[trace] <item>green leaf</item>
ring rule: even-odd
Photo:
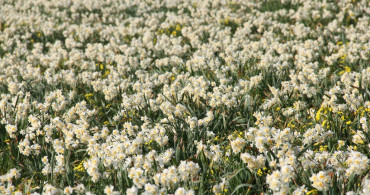
[[[233,195],[234,194],[240,189],[246,187],[253,188],[253,185],[249,184],[240,184],[240,186],[239,184],[231,194]]]

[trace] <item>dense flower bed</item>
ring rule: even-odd
[[[366,0],[160,0],[31,0],[10,0],[0,3],[0,194],[187,194],[336,194],[370,194],[369,160],[370,72],[370,2]]]

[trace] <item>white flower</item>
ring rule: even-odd
[[[293,191],[293,195],[305,195],[307,192],[307,187],[306,189],[305,185],[299,187]]]
[[[8,125],[10,124],[6,125],[6,130],[9,135],[11,138],[15,138],[15,134],[17,131],[17,127],[14,125]]]
[[[320,173],[314,174],[314,175],[310,177],[310,181],[312,182],[312,186],[316,188],[317,190],[321,191],[325,191],[329,189],[330,179],[328,176],[328,174],[322,171],[318,172]]]
[[[104,193],[107,195],[116,195],[120,193],[116,191],[114,191],[114,186],[110,185],[111,186],[106,186],[104,189]]]
[[[73,193],[73,188],[69,186],[67,186],[68,187],[65,187],[63,192],[65,193],[63,194],[69,195]]]
[[[126,194],[129,195],[137,195],[138,193],[138,189],[134,186],[132,187],[127,189]]]
[[[237,154],[241,152],[241,151],[244,147],[246,143],[247,142],[243,139],[238,137],[239,138],[235,138],[237,139],[231,141],[231,146],[233,150],[233,152]]]

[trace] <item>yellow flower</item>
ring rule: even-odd
[[[319,192],[315,189],[313,190],[312,190],[306,193],[306,195],[317,195],[318,193]]]
[[[105,77],[110,74],[110,71],[108,70],[107,69],[102,77]]]
[[[351,68],[347,66],[346,67],[345,65],[344,70],[340,71],[339,74],[340,75],[341,75],[347,72],[347,73],[351,72]],[[341,58],[343,59],[342,56]]]
[[[370,110],[370,109],[366,108],[366,110],[362,105],[355,113],[355,114],[360,113],[361,118],[363,115],[364,117],[365,112],[369,112]]]
[[[291,121],[290,121],[287,126],[287,127],[291,128],[295,128],[295,125],[291,123],[293,122]]]
[[[324,108],[320,108],[317,112],[316,115],[316,119],[315,117],[316,121],[319,121],[320,120],[321,112],[323,109]]]
[[[257,172],[258,177],[259,176],[262,176],[263,174],[262,170],[260,168]]]
[[[179,31],[181,30],[181,27],[178,23],[176,26],[176,29],[174,30]]]
[[[94,95],[91,93],[87,93],[89,94],[85,94],[85,98],[87,98],[87,99],[91,97],[92,96]]]
[[[91,97],[94,95],[91,93],[87,94],[85,94],[86,101],[87,99],[90,103],[92,101]]]
[[[151,141],[145,143],[145,145],[147,145],[149,149],[152,149],[151,142],[152,144],[153,140],[149,140]]]
[[[324,127],[327,122],[327,120],[324,120],[322,124],[322,127]]]
[[[74,170],[77,171],[83,172],[85,170],[83,166],[84,160],[83,160],[81,161],[80,162],[76,167],[75,165]]]
[[[327,145],[323,146],[321,144],[320,149],[321,152],[326,151],[328,146]]]

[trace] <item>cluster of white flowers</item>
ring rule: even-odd
[[[3,194],[10,194],[15,191],[16,191],[16,187],[13,184],[13,180],[19,179],[21,176],[21,175],[18,170],[13,168],[14,169],[9,170],[6,174],[0,176],[0,193]],[[20,192],[16,193],[19,194],[19,193]]]
[[[320,172],[316,174],[309,178],[312,182],[312,186],[321,191],[325,191],[328,190],[330,179],[328,175],[329,174],[322,171],[320,171]]]
[[[369,166],[369,161],[368,157],[361,153],[356,151],[351,151],[348,158],[345,162],[348,164],[348,168],[346,170],[346,175],[351,176],[349,175],[354,174],[361,175],[361,173],[369,169],[370,165]]]
[[[368,0],[266,0],[262,1],[252,0],[158,0],[152,1],[130,0],[35,0],[0,1],[0,153],[1,158],[0,194],[24,193],[63,194],[172,194],[176,195],[246,193],[302,194],[314,188],[319,191],[330,190],[368,194],[370,181],[366,176],[369,170],[370,70],[370,21]]]
[[[281,167],[281,170],[277,170],[275,171],[271,174],[267,175],[266,180],[267,184],[269,184],[269,188],[273,190],[273,192],[277,193],[286,194],[289,192],[289,184],[294,176],[293,168],[289,165],[287,165]]]

